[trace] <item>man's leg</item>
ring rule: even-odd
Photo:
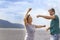
[[[50,40],[55,40],[53,39],[54,37],[52,34],[50,37]]]
[[[60,33],[59,35],[59,40],[60,40]]]
[[[59,34],[55,34],[54,36],[54,40],[59,40]]]
[[[59,34],[54,34],[53,36],[52,34],[50,40],[59,40]]]

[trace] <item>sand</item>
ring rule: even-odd
[[[18,29],[10,28],[6,29],[8,28],[2,28],[4,29],[0,29],[0,40],[25,40],[25,30],[23,29]],[[33,39],[37,40],[50,40],[49,37],[50,39],[50,35],[49,32],[47,32],[43,30],[36,30],[35,34],[35,38]]]

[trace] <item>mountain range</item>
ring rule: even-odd
[[[8,21],[0,19],[0,28],[24,28],[24,25],[16,23],[12,23]]]

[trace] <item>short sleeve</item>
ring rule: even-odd
[[[58,19],[58,17],[59,16],[55,15],[55,19]]]

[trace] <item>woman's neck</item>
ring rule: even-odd
[[[33,23],[27,23],[31,25]]]

